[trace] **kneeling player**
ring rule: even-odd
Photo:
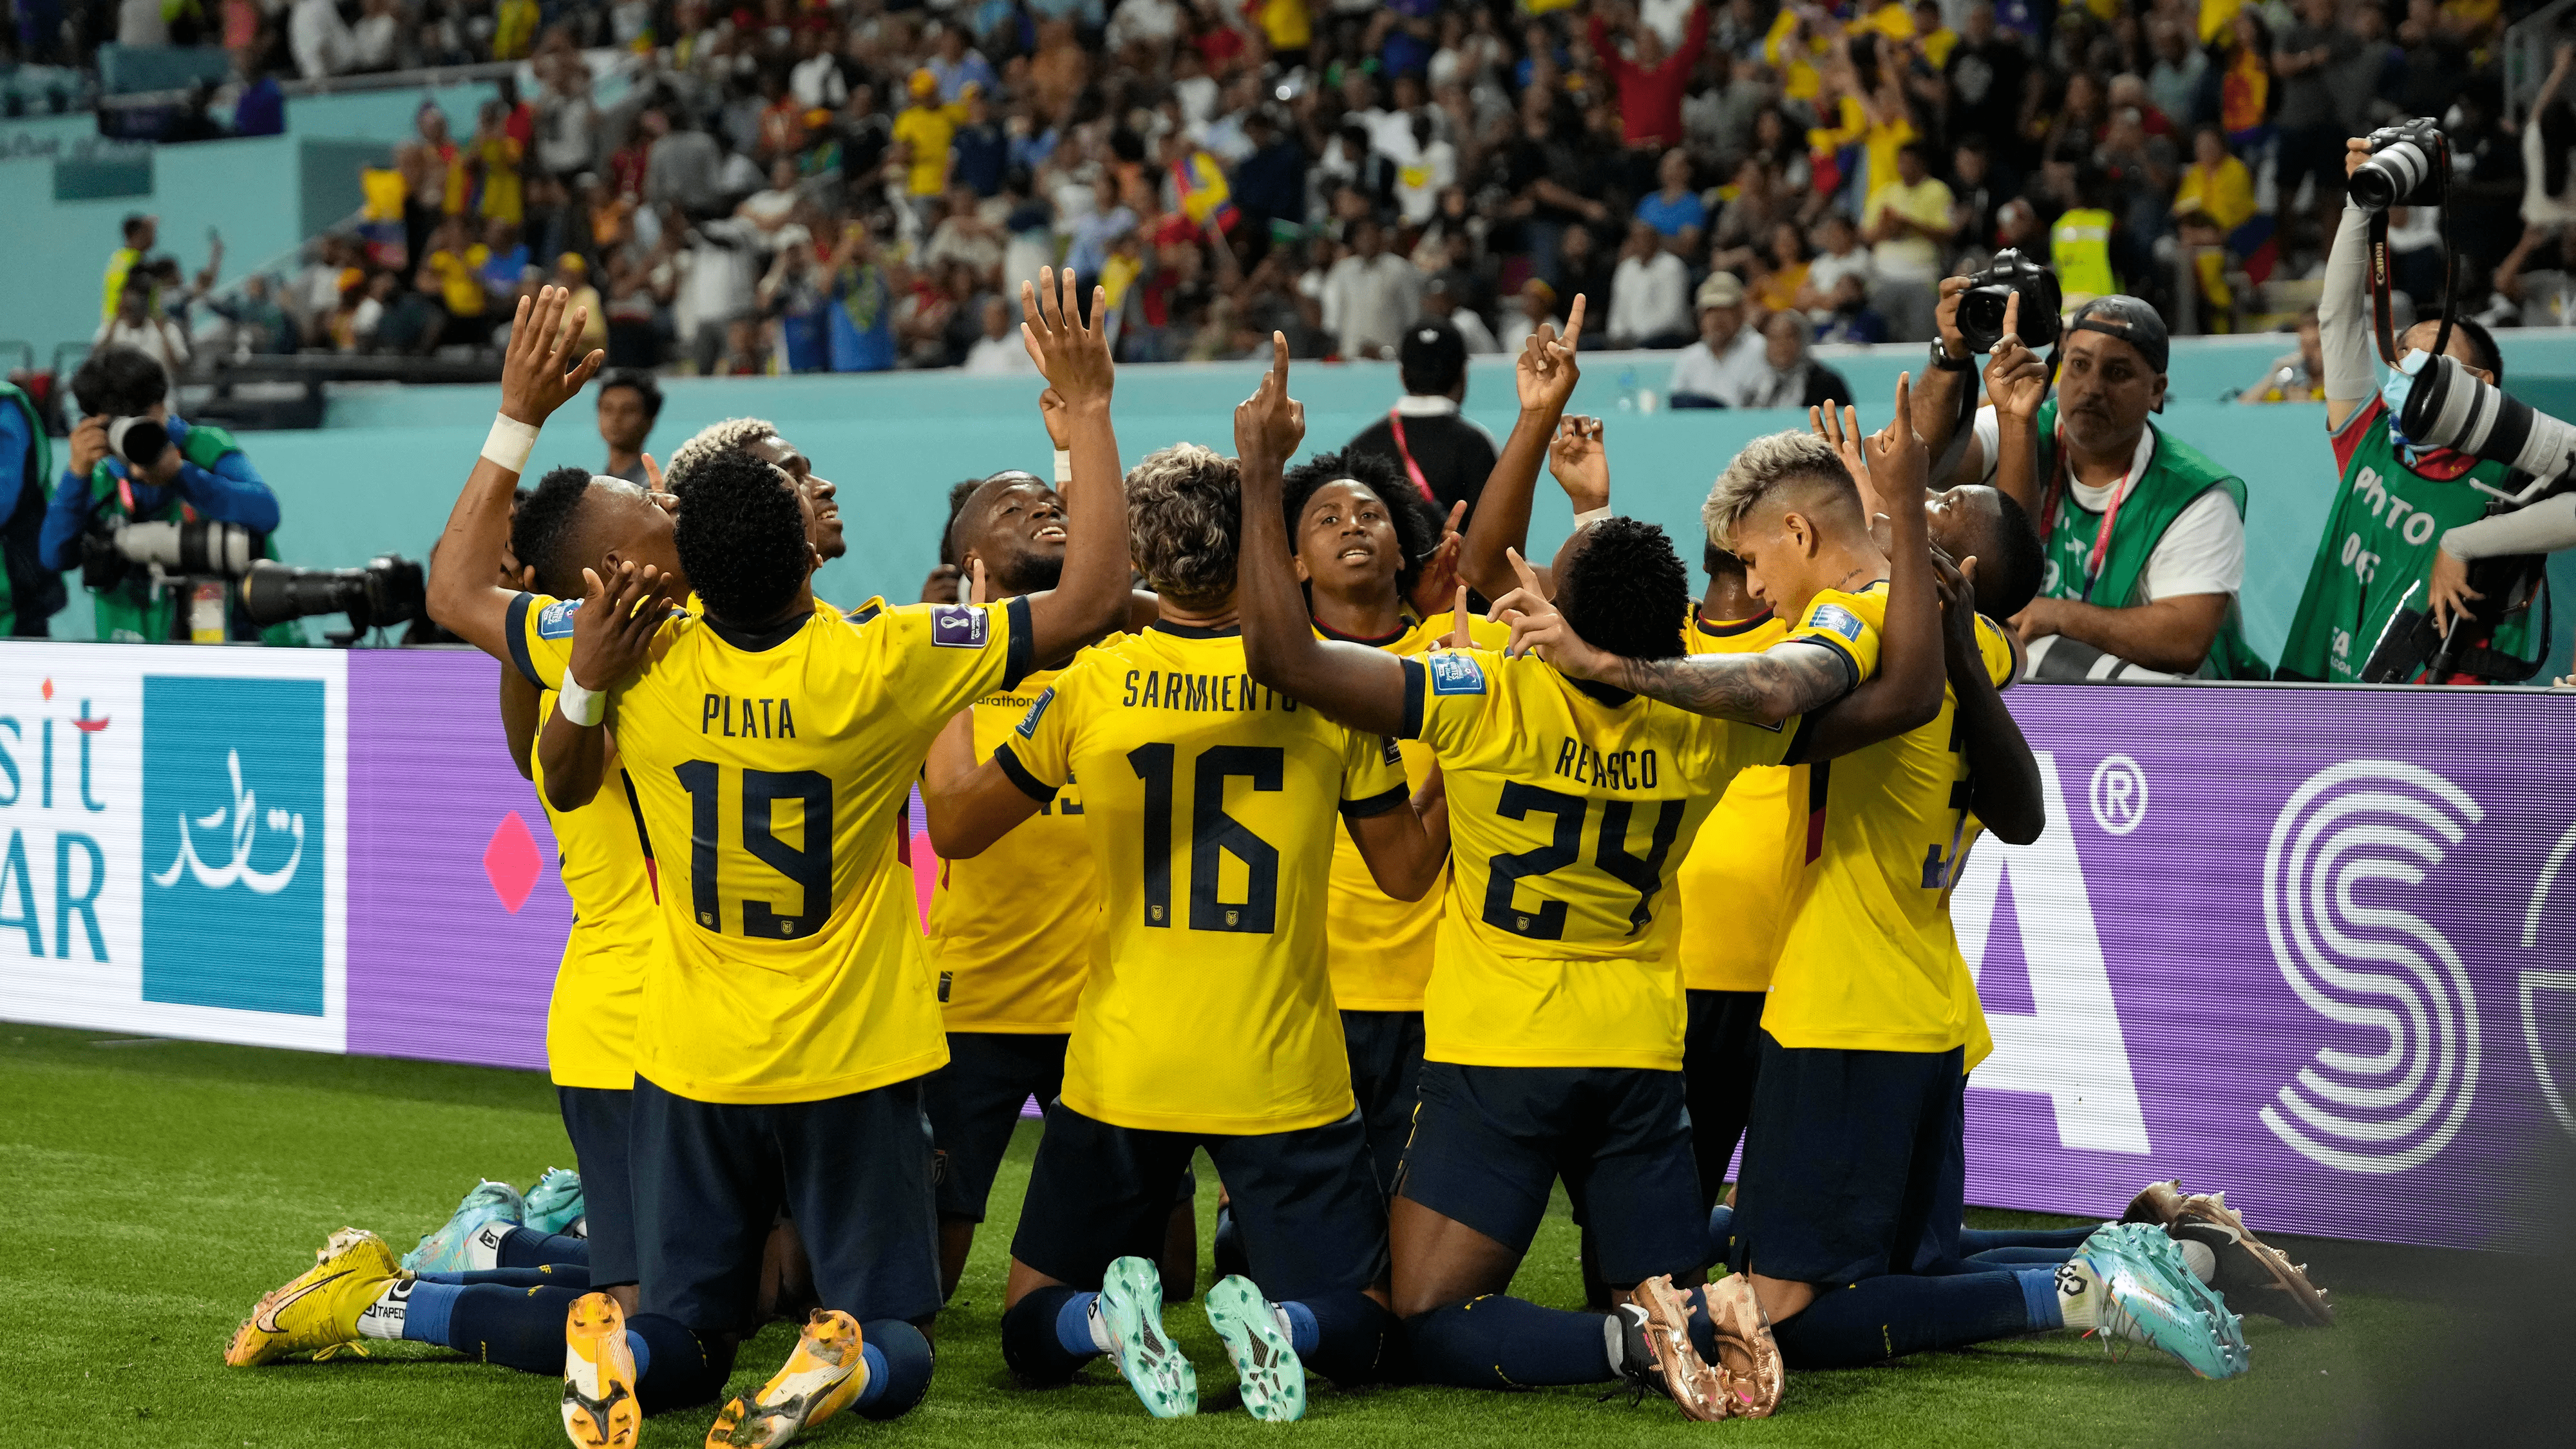
[[[1186,444],[1150,456],[1127,479],[1132,547],[1161,604],[1157,622],[1078,659],[980,768],[942,744],[926,793],[941,854],[972,857],[1079,776],[1087,831],[1104,876],[1101,927],[1067,1052],[1062,1096],[1052,1105],[1015,1238],[1003,1329],[1005,1360],[1028,1383],[1063,1382],[1087,1359],[1107,1352],[1156,1416],[1195,1413],[1196,1372],[1163,1335],[1153,1253],[1192,1149],[1205,1146],[1228,1185],[1252,1280],[1229,1276],[1208,1293],[1207,1312],[1237,1366],[1247,1410],[1268,1420],[1302,1415],[1308,1367],[1347,1383],[1378,1375],[1393,1322],[1384,1305],[1384,1206],[1357,1111],[1322,950],[1337,815],[1389,896],[1418,898],[1439,875],[1443,843],[1422,828],[1391,743],[1349,731],[1246,677],[1233,578],[1242,507],[1234,461]]]

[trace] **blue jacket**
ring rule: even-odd
[[[242,451],[234,450],[221,454],[212,470],[183,460],[173,487],[167,489],[137,481],[132,484],[135,516],[148,516],[166,507],[174,494],[205,519],[235,523],[262,533],[274,532],[281,516],[275,496]],[[91,511],[89,479],[67,468],[57,482],[39,539],[39,557],[46,567],[64,571],[79,566],[78,543]],[[174,448],[182,444],[190,429],[182,419],[172,415],[166,423]],[[127,477],[126,464],[110,456],[105,465],[116,477]]]

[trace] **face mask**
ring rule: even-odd
[[[2401,430],[2401,421],[2406,401],[2417,375],[2430,360],[2429,355],[2420,349],[2410,349],[2402,355],[2397,367],[2389,372],[2380,391],[2392,438],[2410,465],[2420,458],[2422,451],[2406,440]]]

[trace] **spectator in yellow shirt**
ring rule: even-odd
[[[2196,209],[2206,215],[2221,233],[2232,233],[2255,215],[2257,209],[2250,170],[2230,150],[2222,132],[2214,125],[2201,126],[2194,136],[2194,163],[2184,171],[2171,211],[2178,217]]]
[[[479,242],[470,243],[462,218],[449,217],[442,221],[434,237],[432,250],[415,277],[415,288],[438,299],[445,317],[430,346],[464,343],[480,346],[488,342],[491,328],[486,320],[487,300],[481,273],[490,256],[489,249]]]
[[[953,140],[960,109],[942,106],[938,100],[936,75],[926,67],[913,71],[909,82],[910,104],[894,121],[893,138],[909,145],[910,155],[907,189],[917,207],[945,194]]]
[[[1307,49],[1311,42],[1311,20],[1306,0],[1256,0],[1256,4],[1246,7],[1257,13],[1258,23],[1275,58],[1284,66],[1293,67],[1303,63]]]

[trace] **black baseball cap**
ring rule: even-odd
[[[1466,363],[1466,345],[1457,330],[1445,319],[1425,317],[1409,328],[1399,347],[1400,374],[1407,394],[1444,395],[1458,384]]]
[[[2164,321],[2151,304],[2135,296],[2115,294],[2096,297],[2080,305],[2069,322],[2066,331],[2091,331],[2122,340],[2133,346],[2155,374],[2162,375],[2168,371],[2170,337]]]

